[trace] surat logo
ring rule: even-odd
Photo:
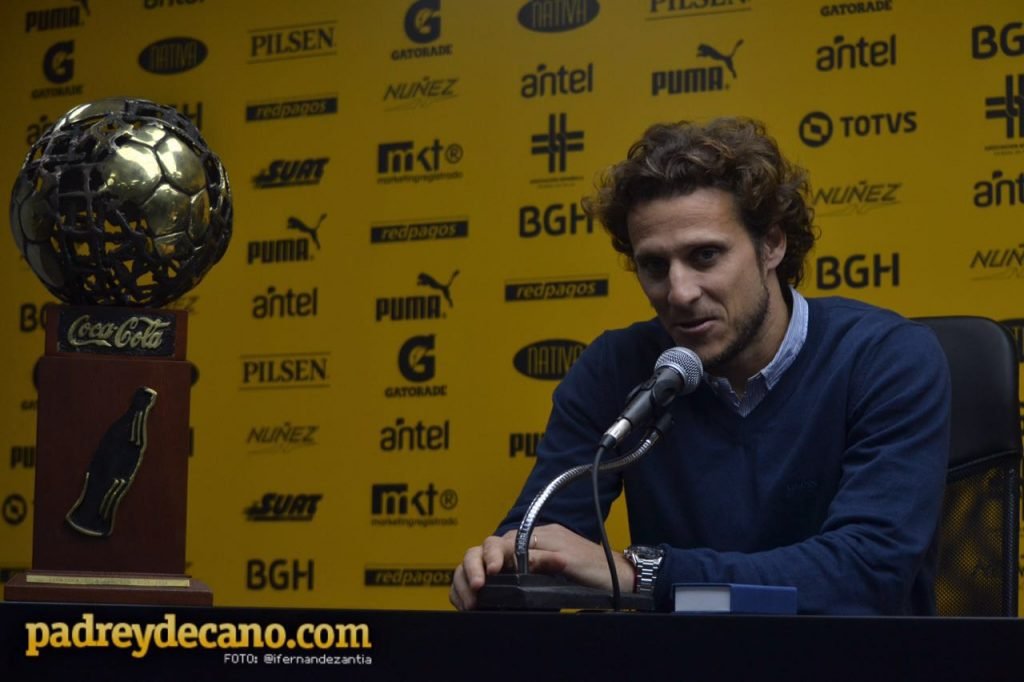
[[[973,185],[975,192],[973,198],[974,206],[981,208],[988,208],[994,206],[1000,207],[1004,205],[1011,206],[1024,205],[1024,170],[1016,177],[1004,177],[1004,173],[1000,170],[994,170],[991,180],[980,180]]]
[[[532,31],[546,33],[564,32],[576,29],[592,21],[600,11],[600,6],[598,0],[530,0],[519,11],[517,17],[520,24],[525,28]]]
[[[197,67],[204,61],[208,53],[206,45],[197,39],[188,37],[171,37],[152,43],[141,51],[138,58],[138,62],[141,68],[148,72],[161,75],[179,74]]]
[[[415,295],[400,297],[376,298],[375,321],[379,322],[383,320],[396,321],[431,319],[437,319],[446,317],[446,311],[454,306],[451,294],[451,287],[455,279],[460,274],[457,269],[452,272],[447,282],[443,284],[427,273],[420,273],[417,278],[417,286],[424,286],[439,292],[439,294]],[[442,296],[447,305],[442,310]]]
[[[523,347],[514,355],[513,364],[517,371],[529,378],[544,380],[560,380],[565,377],[569,369],[586,347],[586,344],[576,341],[564,339],[552,339],[535,342]]]
[[[652,72],[651,85],[652,96],[663,94],[673,95],[728,90],[730,85],[725,80],[725,71],[728,70],[733,80],[737,78],[734,62],[734,56],[744,41],[740,39],[734,45],[730,53],[726,54],[703,42],[699,45],[696,54],[698,58],[710,59],[721,64],[712,66],[699,66],[691,68],[658,71]]]
[[[270,492],[263,495],[261,500],[247,507],[244,512],[248,521],[312,521],[316,513],[318,504],[322,498],[323,494],[282,494]]]
[[[251,122],[300,117],[306,117],[333,114],[338,113],[338,98],[336,94],[299,97],[276,101],[265,101],[246,104],[246,121]]]
[[[468,219],[460,217],[448,219],[438,219],[408,222],[391,222],[371,225],[371,243],[375,244],[414,241],[425,241],[468,237]]]
[[[891,34],[889,38],[871,42],[862,37],[855,42],[847,42],[844,36],[838,35],[833,38],[833,44],[819,47],[816,51],[817,56],[816,65],[817,70],[826,72],[835,70],[890,66],[896,65],[896,34]]]
[[[752,0],[649,0],[649,13],[648,20],[673,19],[718,14],[751,11],[752,7],[748,6]]]
[[[296,353],[253,354],[241,356],[241,382],[238,390],[263,390],[309,388],[330,388],[328,369],[329,352]]]
[[[584,130],[568,130],[566,113],[549,114],[547,131],[531,135],[531,155],[546,156],[548,177],[530,179],[530,183],[546,188],[564,186],[583,180],[581,175],[566,175],[568,154],[584,150]]]
[[[90,15],[88,0],[78,0],[78,5],[66,6],[42,10],[30,10],[25,13],[25,32],[27,33],[69,28],[76,28],[84,25],[81,12],[84,8],[86,17]]]
[[[251,428],[246,439],[246,443],[249,448],[248,452],[255,454],[260,453],[279,452],[283,453],[298,449],[316,446],[318,442],[315,437],[320,427],[316,425],[293,424],[287,421],[279,426],[255,426]]]
[[[835,133],[840,133],[844,138],[857,137],[867,137],[909,134],[917,130],[916,111],[846,115],[839,116],[840,127],[834,126],[832,118],[826,112],[816,111],[805,115],[800,124],[799,133],[801,139],[808,147],[819,147],[829,142]]]
[[[538,280],[521,282],[508,282],[505,286],[505,301],[510,302],[601,297],[608,297],[609,280],[605,278],[575,278],[567,279]]]
[[[855,184],[826,186],[814,191],[811,203],[817,215],[821,217],[862,215],[877,209],[895,206],[901,203],[898,195],[903,183],[885,183],[862,180]]]
[[[262,264],[303,261],[311,261],[314,257],[309,246],[313,244],[318,252],[321,248],[319,232],[322,223],[328,214],[324,213],[320,215],[314,226],[309,226],[302,219],[290,215],[285,224],[285,228],[306,235],[301,237],[272,240],[257,240],[249,241],[247,245],[247,264],[251,265],[255,263]]]
[[[585,94],[593,91],[594,68],[592,63],[588,63],[586,67],[575,69],[569,69],[563,65],[556,70],[549,69],[544,63],[538,65],[535,72],[524,74],[521,78],[521,86],[520,93],[521,97],[529,99],[536,97]]]
[[[415,182],[428,182],[459,179],[463,176],[460,170],[447,170],[448,166],[459,163],[463,156],[463,148],[457,143],[442,145],[436,137],[430,145],[419,147],[411,140],[381,143],[378,146],[377,163],[378,183]]]
[[[263,170],[253,178],[253,184],[256,189],[261,189],[319,184],[324,174],[324,168],[329,161],[329,157],[312,158],[293,160],[274,160]]]
[[[383,101],[392,104],[385,109],[391,111],[426,107],[435,103],[455,98],[457,94],[454,89],[459,79],[455,78],[434,78],[427,75],[417,81],[407,81],[386,85]]]
[[[404,30],[408,39],[419,45],[425,45],[439,39],[441,35],[441,29],[440,0],[418,0],[411,4],[407,10],[404,20]],[[391,55],[392,60],[413,59],[440,56],[452,56],[454,47],[450,44],[392,50]]]
[[[75,61],[73,57],[75,46],[74,41],[61,41],[50,46],[44,55],[42,63],[42,69],[45,79],[59,87],[35,88],[31,93],[32,99],[82,94],[84,88],[83,84],[72,84],[68,82],[73,79],[75,71]]]
[[[979,270],[971,279],[978,280],[1013,279],[1024,278],[1024,242],[1008,248],[999,248],[976,251],[969,266],[972,271]]]
[[[335,43],[335,31],[336,21],[327,21],[320,23],[312,23],[255,29],[249,30],[250,46],[248,63],[255,64],[278,61],[333,56],[337,54]]]

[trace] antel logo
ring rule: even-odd
[[[523,347],[514,355],[513,364],[517,371],[530,378],[542,380],[560,380],[564,378],[572,365],[587,346],[579,341],[563,339],[551,339],[535,342]]]
[[[162,75],[179,74],[197,67],[204,61],[208,53],[206,45],[197,39],[188,37],[172,37],[152,43],[141,51],[138,60],[140,67],[147,72]]]
[[[973,187],[975,191],[973,198],[974,205],[979,208],[988,208],[994,206],[1011,206],[1024,205],[1024,170],[1016,176],[1011,175],[1007,177],[1000,169],[992,172],[991,180],[981,180],[975,183]]]
[[[552,33],[574,30],[589,23],[596,17],[600,10],[599,0],[530,0],[518,12],[517,19],[524,28],[535,32]]]

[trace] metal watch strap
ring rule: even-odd
[[[631,546],[625,550],[624,555],[635,568],[634,593],[648,594],[653,592],[657,577],[664,555],[664,550],[656,547],[636,546]]]

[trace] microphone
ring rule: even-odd
[[[613,425],[605,432],[600,440],[600,446],[607,448],[614,448],[635,428],[647,423],[672,402],[677,396],[689,394],[698,386],[703,373],[702,361],[692,350],[678,345],[665,351],[657,359],[653,376],[633,390],[628,399],[627,405]]]

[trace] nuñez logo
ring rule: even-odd
[[[269,426],[254,426],[250,429],[246,439],[246,444],[249,448],[248,453],[289,452],[296,449],[312,447],[318,445],[316,437],[320,427],[316,425],[306,424],[293,424],[286,420],[281,425]]]
[[[818,188],[814,191],[811,203],[815,207],[816,215],[823,217],[861,215],[877,209],[900,205],[899,192],[903,183],[895,182],[870,182],[862,179],[860,182],[846,185],[830,185]]]
[[[454,304],[451,296],[451,287],[459,272],[456,268],[451,274],[446,283],[442,283],[427,273],[420,273],[417,278],[417,286],[424,286],[439,292],[439,294],[415,295],[396,297],[382,297],[376,299],[375,321],[379,322],[383,320],[396,321],[431,319],[438,319],[446,316],[446,310],[452,308]],[[443,310],[442,306],[442,297],[447,304]]]
[[[386,108],[391,111],[425,107],[434,103],[456,98],[455,86],[458,82],[459,78],[436,78],[429,76],[425,76],[419,80],[391,83],[386,86],[383,101],[392,104]]]
[[[971,278],[977,280],[1012,279],[1024,278],[1024,243],[1020,243],[1014,246],[1001,248],[993,248],[976,251],[970,263],[970,269],[978,272]]]
[[[197,67],[205,60],[208,52],[206,45],[197,39],[188,37],[172,37],[155,42],[143,49],[139,55],[138,62],[141,68],[148,72],[160,75],[179,74]]]
[[[544,380],[560,380],[565,377],[569,369],[587,346],[579,341],[563,339],[549,339],[529,344],[517,351],[513,359],[513,365],[517,371],[529,378]]]
[[[589,23],[595,19],[600,10],[599,0],[529,0],[519,11],[517,17],[520,24],[525,28],[532,31],[546,33],[564,32],[579,28]]]

